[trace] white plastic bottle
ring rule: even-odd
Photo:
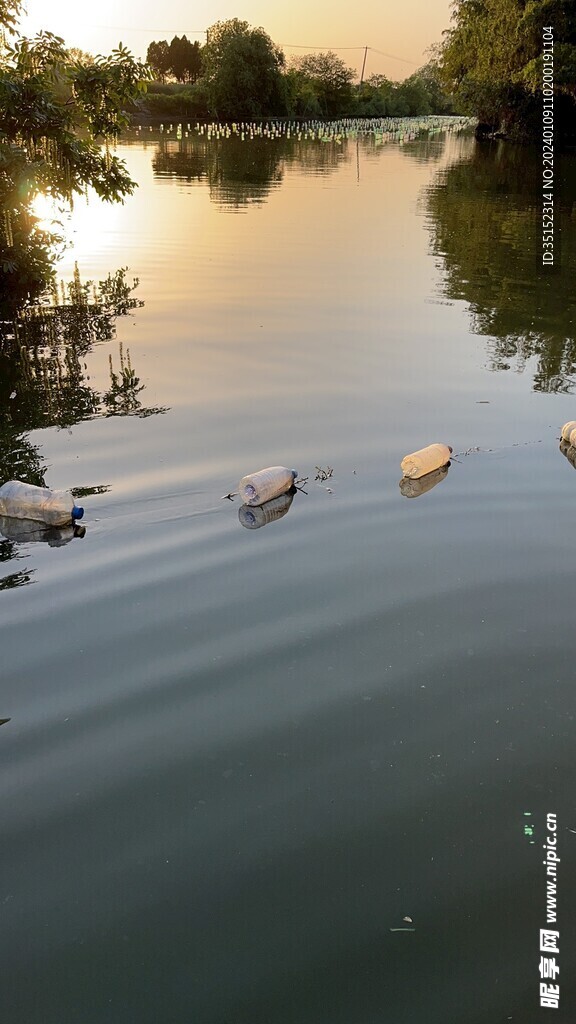
[[[417,451],[404,457],[401,463],[401,468],[404,476],[413,479],[419,478],[447,464],[450,460],[452,453],[452,447],[439,443],[434,443],[423,449]]]
[[[35,520],[43,522],[51,526],[62,526],[82,518],[84,509],[75,505],[74,499],[70,491],[58,490],[51,490],[16,480],[12,480],[0,487],[0,514],[14,518]]]
[[[238,491],[240,496],[245,504],[251,506],[259,506],[272,499],[286,492],[292,487],[297,475],[297,471],[278,466],[267,468],[242,478],[239,484]]]
[[[571,435],[574,430],[576,430],[576,421],[569,421],[563,425],[561,432],[562,439],[566,441],[571,442]]]

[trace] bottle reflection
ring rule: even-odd
[[[559,448],[560,452],[565,456],[572,466],[572,467],[576,469],[576,448],[567,441],[563,439],[560,443]]]
[[[84,538],[86,531],[85,527],[76,523],[61,527],[47,526],[42,522],[35,520],[15,518],[1,515],[0,520],[0,534],[8,541],[19,544],[35,542],[47,543],[51,547],[60,547],[65,545],[75,538]]]
[[[448,473],[450,464],[447,464],[421,477],[414,479],[403,477],[398,484],[402,495],[408,498],[414,498],[426,493],[432,489],[439,483],[446,478]]]
[[[292,504],[296,490],[295,486],[287,492],[259,506],[242,505],[238,511],[238,517],[241,525],[248,529],[255,530],[280,519],[287,514]]]

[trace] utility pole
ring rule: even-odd
[[[364,56],[361,75],[360,81],[360,85],[363,85],[365,66],[366,66],[367,52],[368,48],[366,45],[364,52]]]

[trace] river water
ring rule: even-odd
[[[5,357],[2,384],[2,478],[34,470],[52,487],[73,487],[83,496],[85,537],[25,536],[4,520],[0,542],[1,770],[2,1020],[10,1024],[481,1024],[574,1020],[576,932],[575,672],[576,472],[559,445],[560,426],[576,416],[574,157],[563,158],[556,198],[558,270],[546,274],[539,265],[540,154],[445,131],[402,142],[371,136],[330,140],[211,138],[135,129],[118,150],[140,186],[123,207],[79,202],[67,229],[73,242],[61,271],[97,281],[124,266],[142,305],[118,319],[111,341]],[[280,516],[258,529],[244,529],[235,492],[243,474],[280,463],[308,478]],[[453,446],[455,459],[433,489],[408,498],[399,486],[401,457],[436,440]],[[540,985],[559,985],[559,1009],[541,1007]],[[557,883],[557,922],[546,916],[548,880]],[[542,951],[542,930],[555,931],[556,954]],[[543,864],[552,845],[561,861],[554,873]]]

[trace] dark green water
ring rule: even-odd
[[[559,448],[560,426],[576,416],[574,157],[564,157],[556,209],[561,269],[547,277],[538,265],[539,154],[448,134],[406,143],[202,140],[145,130],[120,149],[141,187],[125,207],[77,206],[70,228],[75,245],[62,268],[96,280],[128,265],[143,306],[118,319],[113,340],[2,354],[0,461],[2,476],[44,474],[49,486],[84,488],[86,536],[61,545],[23,540],[2,522],[0,594],[0,728],[2,1021],[11,1024],[485,1024],[573,1020],[576,1012],[575,543],[576,472]],[[280,462],[310,479],[283,517],[259,530],[243,529],[235,501],[221,500],[246,472]],[[557,815],[557,962],[560,1008],[540,1008],[540,931],[546,926],[546,815]],[[451,444],[458,457],[435,489],[409,500],[399,490],[401,457],[434,440]]]

